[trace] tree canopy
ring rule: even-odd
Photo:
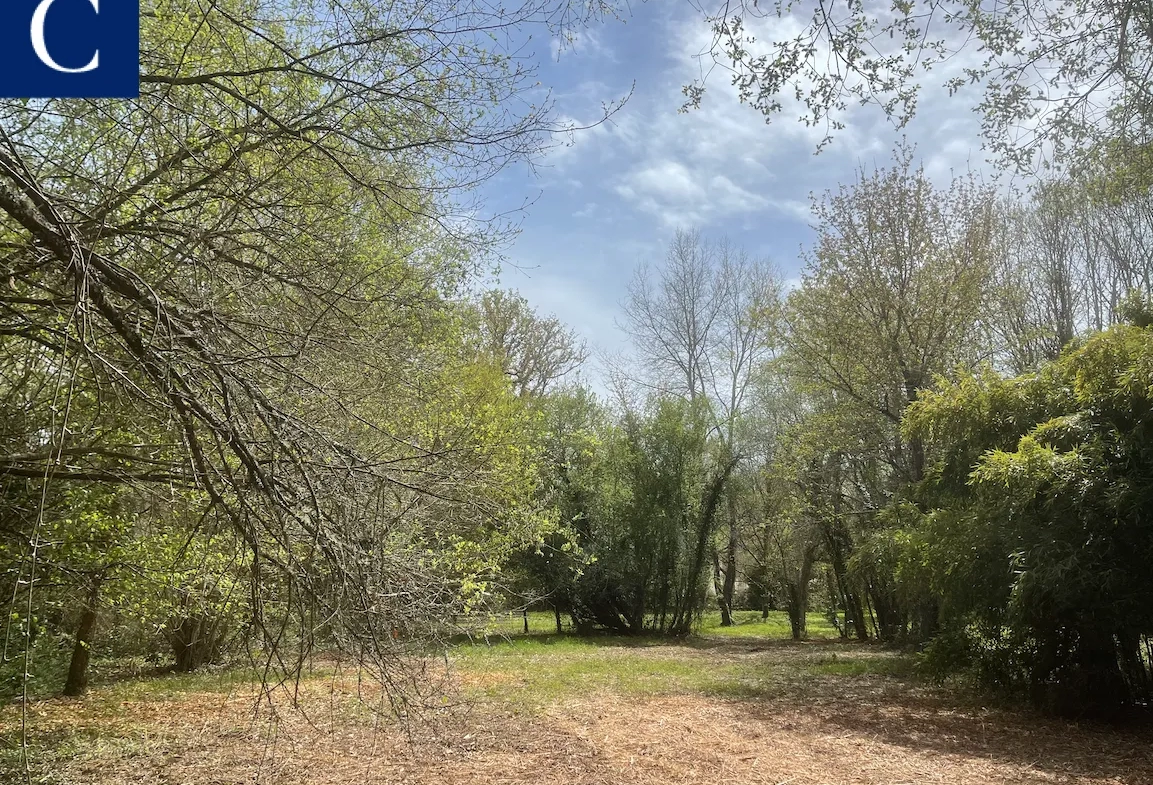
[[[924,89],[966,94],[971,84],[981,91],[975,107],[981,114],[983,131],[991,151],[1021,169],[1068,165],[1070,157],[1104,152],[1116,145],[1139,148],[1149,143],[1153,22],[1148,4],[1141,1],[1070,0],[1057,3],[1034,3],[1018,0],[994,3],[964,0],[912,0],[890,4],[860,0],[838,3],[823,0],[768,3],[744,2],[701,7],[714,35],[710,53],[714,63],[731,76],[741,98],[767,118],[796,112],[801,122],[827,130],[822,147],[844,126],[846,114],[856,105],[876,106],[900,128],[914,116]],[[700,106],[706,85],[699,81],[684,87],[688,106]]]
[[[1148,563],[1153,554],[1153,529],[1150,525],[1150,403],[1153,392],[1153,348],[1146,308],[1138,308],[1134,324],[1117,325],[1070,349],[1035,373],[1006,378],[987,370],[939,384],[912,406],[904,428],[927,439],[938,457],[921,491],[927,516],[919,537],[935,590],[941,595],[950,633],[935,644],[936,654],[974,660],[987,680],[1026,687],[1036,701],[1068,713],[1083,711],[1112,712],[1125,705],[1150,700],[1150,669],[1141,642],[1153,628]]]

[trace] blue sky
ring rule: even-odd
[[[799,249],[810,242],[809,196],[852,180],[858,167],[885,166],[902,134],[913,142],[931,177],[945,184],[953,171],[986,170],[972,94],[949,98],[935,86],[946,81],[945,71],[928,74],[916,120],[899,131],[874,107],[857,108],[847,117],[848,125],[820,155],[812,154],[824,131],[805,127],[788,110],[768,125],[753,108],[740,104],[724,73],[711,74],[702,108],[681,114],[682,86],[701,75],[700,53],[708,44],[710,32],[699,13],[683,0],[659,0],[634,6],[622,21],[608,21],[579,32],[570,47],[558,51],[557,41],[538,37],[528,46],[539,63],[539,79],[552,89],[558,116],[586,122],[598,115],[602,103],[617,100],[633,89],[633,96],[609,123],[576,134],[570,143],[552,150],[534,170],[521,166],[508,169],[485,187],[489,208],[508,209],[535,198],[521,215],[521,232],[509,248],[499,285],[519,290],[540,312],[558,315],[598,350],[620,351],[627,342],[615,324],[627,283],[639,263],[658,262],[676,228],[697,228],[710,237],[726,236],[754,255],[771,259],[788,279],[800,275]],[[799,25],[786,19],[761,31],[787,35]]]

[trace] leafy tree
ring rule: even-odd
[[[469,327],[474,331],[478,354],[496,363],[509,379],[518,395],[540,396],[560,380],[580,367],[588,357],[587,348],[571,329],[566,327],[555,317],[539,317],[524,297],[512,291],[491,290],[483,293],[475,305],[474,323]]]
[[[590,559],[573,588],[572,614],[579,629],[595,626],[631,634],[652,630],[671,635],[687,635],[703,608],[709,544],[725,487],[737,460],[709,445],[707,422],[702,406],[679,398],[655,397],[644,411],[629,411],[603,446],[605,463],[601,483],[591,492],[590,514],[576,523],[580,544]]]
[[[7,646],[0,668],[19,664],[38,681],[30,686],[35,694],[62,687],[65,695],[82,695],[88,684],[90,659],[101,654],[156,655],[161,642],[170,644],[176,669],[189,670],[219,659],[227,642],[252,620],[244,550],[232,533],[216,522],[202,495],[172,490],[165,498],[118,484],[89,483],[60,485],[60,496],[50,506],[37,499],[27,520],[11,520],[0,536],[0,562],[8,567],[0,579],[5,594],[23,600],[5,626]],[[20,630],[60,642],[56,647],[41,645],[29,653],[13,635]],[[69,662],[60,683],[42,685],[43,677],[62,667],[64,658]],[[2,686],[5,692],[22,692],[21,678]],[[38,486],[26,480],[8,480],[9,502],[15,485]],[[25,551],[30,541],[36,545],[34,563]],[[261,589],[272,594],[275,587],[264,585]]]
[[[818,241],[810,254],[801,286],[791,294],[786,307],[783,364],[790,378],[810,400],[799,432],[805,447],[795,457],[801,494],[813,512],[847,612],[859,635],[866,634],[865,607],[870,604],[883,637],[903,635],[907,610],[900,607],[898,588],[878,561],[872,571],[862,559],[852,560],[858,541],[887,536],[879,514],[910,483],[920,481],[925,469],[924,449],[918,438],[906,438],[898,428],[904,411],[935,378],[958,365],[977,362],[985,340],[982,324],[992,266],[992,194],[964,179],[943,191],[934,187],[905,150],[891,169],[861,174],[858,181],[816,203]],[[930,602],[922,608],[921,636],[932,630],[934,611]]]
[[[742,494],[741,501],[752,508],[748,513],[753,522],[743,528],[742,544],[753,566],[748,573],[750,588],[758,591],[763,617],[767,618],[773,594],[781,597],[790,622],[791,633],[794,640],[806,638],[807,613],[809,606],[809,588],[821,546],[819,530],[814,524],[813,511],[806,507],[785,465],[787,459],[780,455],[777,460],[760,467],[750,478],[754,484],[751,493]]]
[[[539,424],[541,430],[539,504],[557,515],[557,529],[513,556],[513,569],[523,574],[522,586],[515,592],[527,606],[532,601],[547,603],[554,614],[557,633],[563,632],[563,615],[573,615],[578,584],[588,561],[586,551],[593,529],[616,508],[615,493],[617,478],[612,476],[612,446],[616,436],[611,416],[590,390],[580,386],[561,388],[546,395],[537,402],[543,415]]]
[[[943,668],[974,664],[987,684],[1026,689],[1037,704],[1065,713],[1108,712],[1150,697],[1151,679],[1147,650],[1153,625],[1148,565],[1153,553],[1153,530],[1148,519],[1153,458],[1148,447],[1153,397],[1153,342],[1144,308],[1134,308],[1135,325],[1119,325],[1094,336],[1031,374],[1005,379],[988,370],[938,385],[909,408],[904,429],[928,440],[938,457],[921,490],[928,513],[917,531],[919,553],[942,600],[948,634],[934,642],[934,653]]]
[[[874,105],[900,127],[914,116],[925,77],[937,72],[941,81],[935,88],[952,95],[975,83],[985,92],[976,108],[982,113],[984,133],[993,151],[1021,168],[1064,163],[1082,153],[1093,153],[1121,139],[1126,148],[1148,145],[1150,120],[1149,54],[1153,49],[1153,22],[1148,5],[1140,0],[1074,0],[1053,5],[1014,0],[993,4],[955,0],[912,0],[891,5],[812,0],[764,5],[755,2],[725,3],[705,16],[714,33],[711,51],[715,63],[731,72],[741,98],[767,117],[796,109],[803,122],[828,129],[822,147],[844,124],[844,117],[853,105]],[[705,88],[699,81],[686,87],[687,105],[699,105]]]
[[[475,603],[503,557],[551,525],[530,503],[536,470],[523,410],[494,375],[464,351],[451,305],[502,233],[499,223],[459,220],[461,200],[507,163],[533,157],[556,130],[530,70],[501,46],[502,34],[529,25],[577,24],[589,10],[567,5],[397,2],[286,6],[266,0],[226,0],[206,6],[184,0],[157,0],[142,7],[140,98],[128,101],[0,101],[0,279],[0,395],[20,403],[0,435],[3,477],[30,481],[27,498],[59,498],[59,484],[95,482],[202,492],[208,509],[244,542],[242,561],[253,587],[252,634],[271,665],[298,671],[308,646],[287,657],[286,636],[333,645],[380,669],[402,669],[411,661],[390,651],[437,629],[439,612]],[[34,536],[2,566],[11,574],[34,571],[40,542]],[[40,588],[30,581],[20,603]]]
[[[861,174],[856,183],[831,194],[814,206],[818,239],[808,258],[802,285],[788,298],[786,343],[789,368],[803,383],[834,393],[845,403],[896,425],[906,407],[934,376],[979,353],[979,330],[990,267],[991,200],[988,191],[964,180],[957,181],[946,191],[937,190],[920,169],[914,168],[911,154],[903,152],[891,169]],[[906,479],[919,479],[923,463],[916,444],[893,443],[888,460]]]

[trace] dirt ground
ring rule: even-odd
[[[29,713],[33,736],[57,740],[58,750],[47,769],[33,761],[33,776],[56,782],[102,785],[237,785],[241,783],[431,785],[518,783],[680,785],[739,783],[779,785],[1051,783],[1153,785],[1153,730],[1146,726],[1123,728],[1060,721],[959,702],[948,692],[888,677],[862,675],[805,682],[803,694],[790,690],[744,698],[723,698],[691,692],[637,696],[599,688],[571,694],[533,709],[490,698],[442,718],[436,733],[409,734],[350,708],[346,695],[332,696],[325,680],[305,684],[302,701],[308,716],[284,709],[276,722],[257,711],[249,688],[226,693],[195,692],[164,698],[128,698],[93,714],[66,700],[39,701]],[[777,651],[742,646],[710,651],[663,646],[659,651],[626,652],[612,656],[682,656],[692,662],[781,657]],[[8,709],[0,718],[10,739],[17,732],[18,714]],[[464,682],[491,681],[494,675],[465,673]]]

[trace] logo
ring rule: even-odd
[[[0,98],[130,98],[139,96],[139,0],[0,0]]]

